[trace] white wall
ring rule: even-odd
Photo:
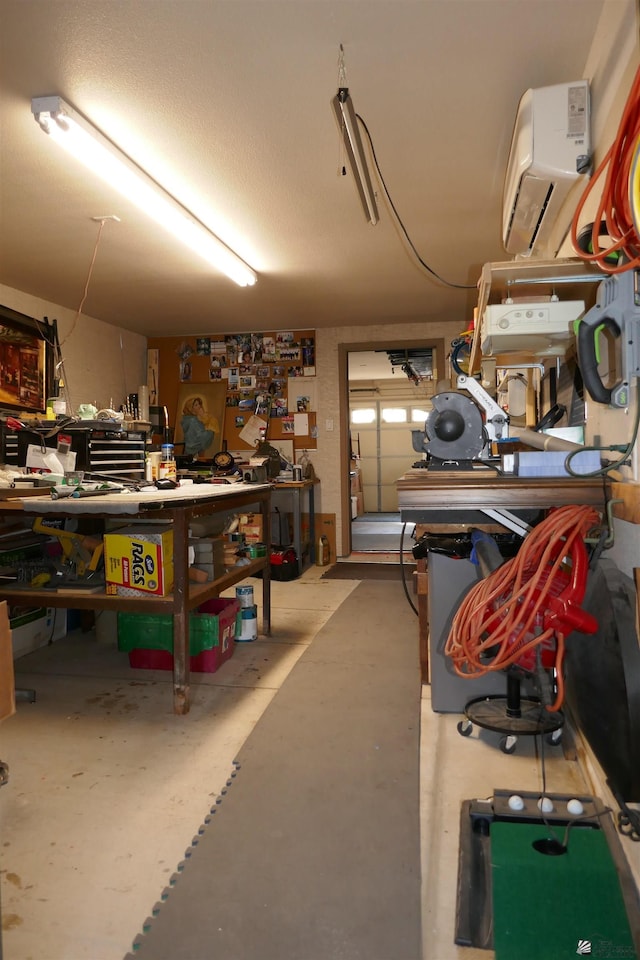
[[[82,403],[93,403],[99,410],[112,404],[117,409],[129,393],[137,392],[140,384],[146,383],[146,338],[81,313],[75,324],[76,312],[40,299],[0,284],[0,304],[36,319],[47,317],[58,322],[58,333],[62,348],[71,413]]]

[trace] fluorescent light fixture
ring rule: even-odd
[[[96,175],[100,177],[188,247],[242,287],[256,284],[257,275],[241,258],[169,194],[76,111],[57,96],[33,98],[31,108],[36,120],[45,132]]]
[[[336,96],[332,99],[332,104],[347,153],[360,198],[368,221],[374,225],[379,221],[378,210],[360,135],[357,118],[349,92],[348,87],[340,87]]]

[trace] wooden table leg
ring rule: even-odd
[[[269,497],[261,500],[261,509],[263,524],[263,538],[267,546],[267,561],[262,571],[262,576],[263,580],[262,587],[263,611],[262,610],[263,632],[266,636],[270,636],[271,632],[271,567],[269,559],[271,539],[271,502]]]
[[[175,603],[173,619],[173,651],[174,713],[180,715],[188,714],[190,706],[189,616],[187,605],[189,585],[188,576],[188,528],[186,511],[176,510],[173,515],[174,553],[174,599]]]

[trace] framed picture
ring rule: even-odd
[[[36,414],[45,413],[47,396],[51,394],[53,385],[53,346],[56,328],[47,321],[41,322],[4,306],[0,306],[0,408]]]
[[[221,448],[227,385],[225,380],[204,383],[180,383],[175,420],[174,441],[177,456],[184,455],[200,460],[210,460]]]

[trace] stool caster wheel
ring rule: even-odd
[[[514,753],[517,745],[517,737],[513,735],[508,735],[500,738],[499,745],[502,752],[509,755]]]
[[[465,719],[457,723],[457,730],[460,735],[464,737],[470,736],[473,730],[473,724],[469,719]]]
[[[556,746],[560,744],[562,740],[562,728],[559,728],[545,735],[545,742],[552,746]]]

